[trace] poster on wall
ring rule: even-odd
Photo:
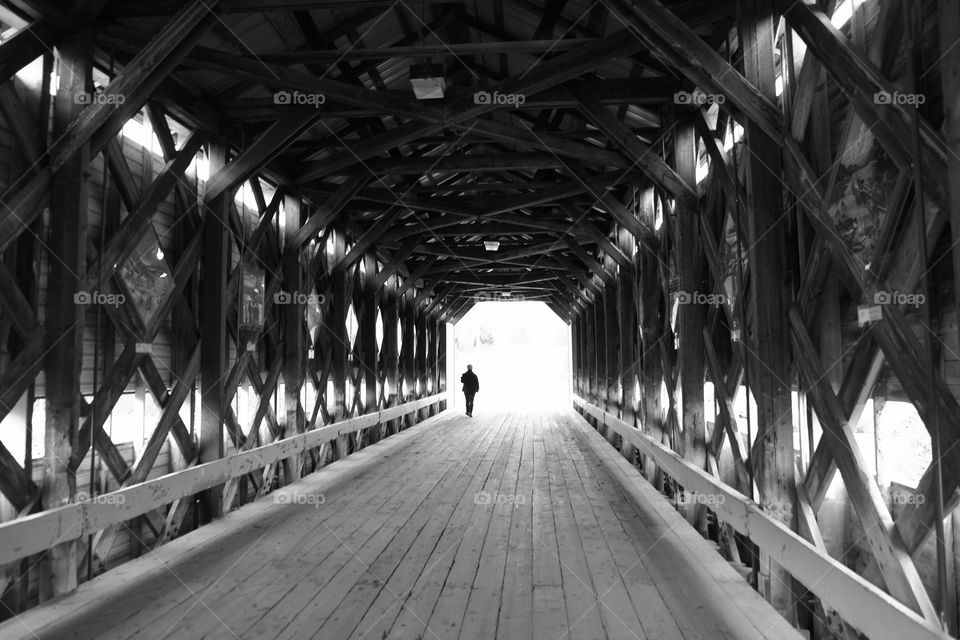
[[[240,329],[258,332],[262,329],[264,323],[265,287],[264,271],[253,265],[244,265],[243,270],[240,312]]]
[[[117,272],[119,281],[129,302],[131,302],[144,328],[151,326],[156,320],[156,316],[174,287],[172,272],[167,263],[155,229],[151,225],[140,239],[130,257],[121,264]]]

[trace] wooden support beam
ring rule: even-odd
[[[594,362],[593,371],[593,394],[599,407],[606,405],[606,360],[607,354],[606,343],[608,338],[604,312],[604,301],[602,295],[594,301],[589,310],[593,317],[593,358]]]
[[[794,308],[790,313],[790,324],[795,342],[799,367],[807,381],[809,396],[824,428],[824,438],[833,451],[834,459],[841,474],[852,504],[861,521],[865,537],[880,567],[888,589],[892,595],[933,623],[938,622],[938,615],[928,595],[902,538],[891,517],[878,487],[866,471],[867,464],[860,453],[855,437],[846,420],[845,411],[820,366],[819,358],[798,311]]]
[[[183,373],[178,376],[173,389],[163,404],[160,418],[134,465],[133,469],[121,486],[129,486],[145,482],[173,426],[180,420],[179,411],[190,392],[200,369],[200,350],[196,347]],[[120,529],[116,527],[111,527],[98,532],[93,543],[94,552],[104,566]]]
[[[18,93],[14,82],[2,82],[0,86],[0,110],[10,129],[28,165],[33,165],[41,155],[41,142],[39,128],[35,118],[30,115]]]
[[[230,250],[228,220],[232,191],[226,191],[214,200],[205,203],[203,221],[203,268],[199,283],[200,297],[204,305],[204,312],[200,316],[201,350],[201,370],[200,375],[201,407],[198,461],[202,464],[222,458],[224,454],[223,425],[227,401],[224,380],[227,369],[227,334],[226,319],[229,314],[227,292]],[[203,493],[200,500],[200,521],[206,523],[223,515],[222,490],[218,486]],[[219,171],[226,163],[226,147],[221,143],[211,143],[207,149],[211,173]]]
[[[426,106],[411,100],[402,105],[401,114],[397,109],[401,104],[393,104],[377,92],[368,91],[368,96],[355,88],[345,91],[333,81],[327,80],[320,82],[314,77],[306,84],[302,78],[293,85],[303,90],[315,86],[327,95],[348,103],[368,107],[372,104],[398,115],[426,122],[410,122],[354,145],[349,156],[345,154],[315,163],[298,176],[298,183],[321,178],[386,151],[438,132],[446,127],[473,119],[500,107],[491,101],[478,105],[471,95],[444,111]],[[568,51],[537,66],[520,76],[506,80],[493,89],[503,94],[533,94],[579,76],[603,64],[613,56],[633,54],[644,48],[628,30],[621,30],[594,42]],[[249,71],[265,83],[274,84],[291,74],[284,69],[276,69],[259,62]],[[237,68],[235,59],[226,66]]]
[[[560,207],[572,221],[575,228],[580,231],[597,245],[598,249],[612,256],[621,268],[629,268],[632,264],[630,258],[611,242],[607,235],[600,230],[589,221],[586,216],[578,212],[569,202],[561,203]],[[568,232],[563,233],[565,240],[571,248],[580,246],[572,231]],[[595,272],[598,276],[603,277],[599,272]]]
[[[596,364],[595,314],[592,303],[586,307],[581,315],[584,320],[584,357],[585,386],[586,398],[594,398],[596,386],[595,382]]]
[[[401,307],[402,339],[400,360],[401,376],[401,394],[405,403],[415,399],[416,372],[415,365],[415,308],[413,304],[413,291],[409,290],[401,294]],[[413,418],[408,416],[405,420],[405,427],[413,426]]]
[[[123,220],[110,238],[102,254],[100,271],[91,274],[88,285],[92,290],[106,285],[123,262],[127,260],[135,250],[139,241],[157,210],[167,199],[170,193],[183,178],[184,171],[194,159],[203,142],[202,136],[194,133],[189,136],[181,149],[145,191],[136,206]]]
[[[578,313],[572,317],[571,328],[571,386],[575,394],[582,395],[582,353],[581,355],[582,341],[581,331],[582,323],[582,316]]]
[[[407,278],[403,279],[398,290],[398,294],[402,296],[409,290],[413,288],[429,269],[437,260],[437,256],[429,256],[412,271]]]
[[[625,227],[639,240],[643,242],[649,241],[655,236],[653,228],[649,226],[634,216],[631,211],[609,191],[596,190],[593,185],[593,177],[581,166],[575,162],[562,160],[565,170],[589,195],[595,199],[595,203],[603,207],[617,222]],[[574,220],[578,222],[584,217],[578,215]]]
[[[671,195],[686,208],[695,208],[697,198],[696,193],[682,177],[675,171],[648,145],[632,133],[627,125],[617,118],[614,112],[594,98],[586,91],[577,85],[572,85],[571,90],[580,104],[580,109],[587,118],[622,149],[635,166],[642,168],[652,181]]]
[[[417,399],[426,396],[427,360],[428,347],[427,324],[427,317],[420,306],[415,301],[412,305],[414,312],[414,329],[416,342],[414,352],[414,377],[416,390],[415,395]],[[421,409],[417,416],[418,421],[427,418],[427,409]]]
[[[699,302],[701,296],[707,295],[711,292],[707,283],[700,230],[699,213],[694,196],[693,207],[676,207],[677,248],[676,261],[679,273],[678,346],[680,385],[682,402],[681,413],[684,457],[696,467],[707,470],[706,430],[704,412],[704,380],[705,364],[702,334],[706,319],[706,305]],[[695,130],[692,118],[684,116],[676,125],[674,131],[674,152],[677,174],[692,193],[696,188],[697,148]],[[691,524],[702,530],[705,528],[705,510],[700,504],[688,508],[686,515]]]
[[[837,80],[838,86],[851,100],[861,117],[882,140],[889,153],[908,161],[910,154],[910,110],[912,105],[893,100],[888,104],[882,104],[874,98],[878,92],[896,93],[897,87],[885,78],[878,68],[851,44],[819,8],[806,2],[792,3],[787,0],[774,0],[776,6],[828,72]],[[923,168],[931,173],[930,187],[936,191],[929,193],[941,206],[945,205],[943,186],[936,178],[943,176],[948,148],[942,136],[921,115],[920,120],[920,133],[924,149]]]
[[[393,252],[391,258],[377,274],[375,281],[375,288],[380,289],[398,270],[402,266],[404,261],[408,258],[422,241],[422,236],[410,239],[400,246],[397,251]]]
[[[771,555],[803,584],[824,601],[835,607],[841,617],[859,630],[873,638],[926,638],[930,640],[945,640],[949,637],[938,625],[932,624],[875,586],[867,582],[841,562],[821,553],[817,548],[765,511],[762,507],[704,471],[690,465],[677,453],[598,408],[590,405],[582,397],[575,397],[573,401],[594,419],[606,423],[665,468],[673,476],[696,493],[716,497],[718,517],[752,540],[766,553]]]
[[[608,411],[615,414],[619,414],[622,395],[619,388],[620,381],[620,318],[618,312],[618,290],[616,282],[604,287],[603,294],[596,300],[602,307],[605,355],[604,382],[604,400]],[[617,269],[612,257],[605,256],[604,260],[609,269]],[[613,445],[617,437],[611,432],[604,434]]]
[[[946,156],[947,189],[949,200],[951,239],[951,252],[953,268],[954,299],[960,299],[960,250],[955,250],[960,244],[960,48],[953,46],[960,38],[960,0],[938,0],[938,18],[940,41],[940,55],[938,59],[943,99],[944,133],[949,150]]]
[[[76,295],[81,289],[86,263],[87,214],[89,146],[84,140],[72,154],[55,168],[52,179],[50,237],[46,246],[51,255],[47,297],[47,347],[44,357],[44,372],[46,380],[46,418],[44,436],[44,470],[42,482],[42,503],[46,510],[61,506],[71,500],[76,490],[76,479],[70,471],[70,461],[77,444],[81,400],[80,377],[83,359],[82,339],[87,305],[77,303]],[[73,123],[84,109],[74,98],[77,93],[85,91],[92,81],[93,57],[93,34],[89,29],[64,39],[59,46],[61,79],[54,102],[53,134],[55,138],[66,135]],[[42,567],[40,601],[72,591],[77,587],[77,548],[74,542],[66,542],[52,548]]]
[[[0,84],[4,84],[14,76],[18,71],[37,58],[49,52],[50,48],[59,40],[61,34],[54,26],[45,20],[35,20],[20,29],[9,38],[0,44]]]
[[[771,131],[760,122],[749,120],[745,126],[749,157],[747,168],[747,186],[752,210],[748,212],[748,256],[751,267],[750,303],[755,312],[754,340],[749,349],[755,354],[751,380],[758,413],[758,441],[762,443],[762,456],[754,465],[762,505],[778,515],[784,525],[792,529],[796,528],[794,470],[794,460],[789,335],[784,319],[789,311],[788,274],[787,270],[781,156],[777,138],[779,132]],[[740,0],[738,7],[741,44],[745,52],[744,63],[746,80],[768,101],[776,100],[773,38],[775,26],[770,0]],[[761,590],[774,607],[791,620],[795,619],[795,605],[790,574],[768,557],[761,557]]]
[[[364,384],[363,393],[364,413],[369,413],[379,409],[377,393],[379,348],[376,341],[377,335],[377,290],[374,286],[377,273],[377,258],[375,252],[369,251],[362,256],[364,270],[361,294],[361,305],[359,317],[358,339],[360,343],[361,362]]]
[[[350,351],[349,338],[346,327],[347,310],[350,303],[350,290],[347,274],[342,271],[330,275],[329,286],[330,305],[328,319],[325,326],[329,340],[332,363],[330,374],[333,379],[333,421],[340,421],[347,418],[349,411],[347,403],[346,386],[348,371],[348,355]],[[331,264],[336,264],[346,255],[346,238],[341,228],[335,226],[328,239],[331,247],[328,257]],[[350,452],[350,439],[346,436],[338,436],[334,449],[335,460],[347,456]]]
[[[438,314],[433,313],[428,309],[425,310],[427,339],[426,344],[427,352],[425,366],[425,392],[429,395],[433,395],[438,387],[438,373],[437,369],[439,342],[438,321]],[[429,416],[435,415],[437,407],[431,405],[427,411]]]
[[[756,88],[756,84],[748,75],[745,79],[702,38],[658,0],[651,0],[640,3],[623,0],[602,0],[604,4],[643,41],[669,65],[674,67],[699,86],[725,96],[729,102],[759,127],[776,143],[782,135],[782,117],[775,106],[775,101]]]
[[[659,277],[660,258],[648,245],[640,245],[638,249],[639,275],[639,285],[638,316],[640,324],[642,381],[641,386],[641,423],[645,432],[658,442],[663,442],[665,437],[666,415],[662,400],[665,373],[660,355],[662,341],[666,339],[664,321],[668,316],[665,308],[662,284]],[[638,207],[639,212],[651,225],[655,217],[653,187],[647,187],[640,193]],[[656,487],[661,487],[662,475],[656,464],[648,456],[644,465],[645,477]]]
[[[715,426],[715,433],[711,443],[711,452],[715,457],[719,457],[724,433],[728,436],[740,491],[746,495],[753,493],[747,468],[741,447],[745,444],[741,437],[736,418],[737,414],[734,405],[735,391],[730,388],[712,340],[709,330],[705,327],[702,334],[705,357],[708,368],[708,373],[713,383],[717,403],[720,409],[719,424]]]
[[[100,150],[140,108],[166,75],[177,65],[216,20],[215,8],[219,0],[208,2],[197,0],[184,6],[156,35],[105,89],[107,98],[78,112],[75,118],[46,152],[47,166],[24,182],[6,202],[7,206],[0,211],[0,251],[4,248],[29,226],[47,201],[52,173],[83,149],[92,154]],[[77,89],[77,94],[82,93],[92,86],[92,81]]]
[[[348,269],[364,257],[369,250],[390,228],[392,224],[402,212],[401,207],[394,207],[388,211],[374,222],[369,229],[356,239],[342,262],[332,268],[339,268]],[[379,274],[374,274],[372,282],[374,285],[378,280]],[[375,290],[380,288],[376,285]]]
[[[573,261],[558,253],[553,257],[569,271],[585,290],[594,294],[600,294],[603,289],[598,283],[589,277],[586,272],[573,262]]]
[[[436,384],[434,390],[435,393],[445,393],[447,389],[447,322],[443,314],[447,311],[444,309],[441,314],[436,317],[436,339],[437,343],[436,376]],[[446,410],[449,406],[444,395],[444,399],[439,402],[437,406],[440,411]]]
[[[383,341],[381,349],[382,368],[385,388],[384,392],[385,406],[390,408],[400,403],[400,378],[399,341],[400,337],[399,326],[399,302],[397,292],[397,277],[388,277],[377,289],[383,287],[381,297],[381,311],[383,322]],[[387,434],[398,431],[399,422],[393,421],[387,424]],[[377,274],[378,281],[382,272]]]
[[[306,371],[306,353],[308,342],[305,333],[304,319],[305,305],[301,294],[290,300],[281,311],[281,321],[283,325],[283,359],[284,401],[285,413],[282,433],[285,438],[306,431],[306,417],[300,399]],[[300,198],[288,194],[283,201],[284,229],[283,246],[283,284],[286,291],[306,294],[307,288],[301,246],[294,242],[294,235],[304,222],[304,207]],[[284,461],[284,483],[289,484],[299,479],[303,471],[305,458],[302,454]]]
[[[311,128],[320,118],[323,112],[316,108],[308,106],[288,109],[234,159],[215,174],[211,174],[206,186],[205,197],[209,200],[216,198],[226,190],[235,187],[256,173],[270,162],[290,144]]]
[[[318,232],[336,219],[340,212],[370,180],[370,175],[365,171],[360,171],[350,176],[338,187],[337,191],[322,204],[317,209],[297,231],[292,242],[302,246],[314,238]]]
[[[626,424],[636,424],[635,390],[638,383],[640,364],[637,348],[638,327],[636,267],[632,264],[630,268],[620,267],[617,282],[617,307],[619,331],[620,390],[620,417]],[[628,230],[618,227],[616,231],[617,247],[626,255],[633,256],[636,242]],[[635,458],[635,448],[627,441],[622,441],[621,451],[626,459],[633,462]]]

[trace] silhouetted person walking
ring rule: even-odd
[[[468,364],[466,372],[461,375],[461,382],[463,385],[462,389],[465,397],[466,405],[466,415],[472,417],[474,398],[479,389],[479,384],[478,377],[473,373],[472,366]]]

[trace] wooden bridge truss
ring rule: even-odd
[[[960,146],[957,135],[960,2],[738,0],[473,3],[230,0],[54,3],[11,0],[0,3],[0,95],[6,160],[0,221],[0,419],[22,427],[24,456],[0,441],[0,493],[6,501],[0,540],[46,531],[21,550],[4,550],[0,589],[10,612],[73,591],[81,577],[105,570],[118,535],[133,536],[144,551],[446,408],[446,330],[480,301],[504,294],[544,302],[571,326],[575,394],[581,411],[660,489],[722,494],[776,531],[762,541],[730,510],[690,507],[685,515],[703,533],[716,520],[723,553],[752,567],[757,589],[790,620],[846,639],[895,617],[905,628],[957,634],[957,598],[946,526],[960,496],[960,406],[950,367],[958,329],[947,326],[960,282]],[[893,512],[868,470],[854,432],[880,380],[894,380],[929,430],[934,454],[910,504]],[[840,478],[870,554],[867,566],[824,589],[801,574],[791,549],[829,559],[817,517],[834,477]],[[78,293],[131,297],[120,273],[156,229],[167,280],[146,317],[135,304],[78,304]],[[159,408],[141,449],[131,462],[106,429],[122,396],[137,389]],[[449,86],[440,101],[415,100],[405,83],[408,61],[442,59]],[[84,465],[106,469],[103,495],[130,495],[127,506],[75,502],[80,491],[98,492],[78,471]],[[44,399],[42,472],[35,476],[30,434],[36,398]],[[131,149],[121,132],[131,120],[143,122],[160,153]],[[40,87],[29,88],[16,75],[30,63],[42,67]],[[712,383],[716,420],[708,429],[703,382]],[[177,472],[163,486],[157,461],[164,450]],[[917,563],[934,539],[939,549],[932,573]],[[868,595],[865,613],[852,610],[851,584]],[[745,424],[735,406],[747,395],[756,404]],[[287,104],[295,94],[322,96],[323,104]],[[884,304],[918,293],[924,304]],[[241,390],[256,409],[238,413]],[[484,238],[501,243],[497,253],[482,250]],[[504,109],[495,96],[522,96]],[[95,93],[94,71],[108,78]],[[250,288],[264,303],[251,310]],[[197,480],[205,468],[218,482]]]

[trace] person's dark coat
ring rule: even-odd
[[[477,376],[471,371],[467,371],[461,375],[461,382],[463,385],[462,389],[465,394],[474,394],[478,392],[479,388],[479,382]]]

